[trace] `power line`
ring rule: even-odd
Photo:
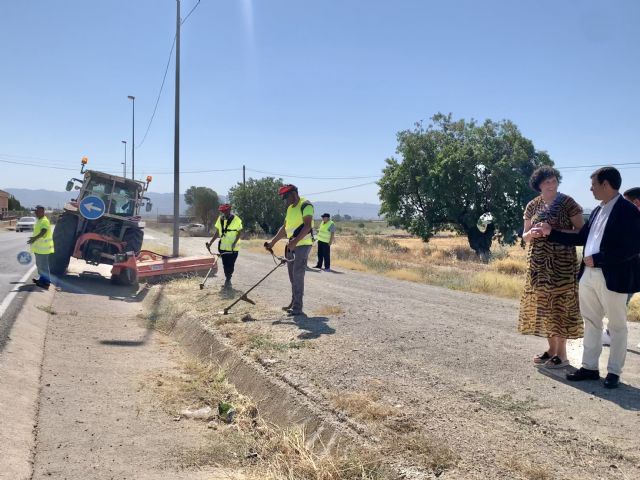
[[[345,190],[361,187],[363,186],[376,184],[378,182],[366,182],[368,183],[364,183],[336,189],[318,192],[315,192],[307,194],[305,192],[305,195],[317,195],[325,193],[330,193]]]
[[[558,166],[557,168],[564,170],[573,169],[592,168],[596,167],[609,166],[627,166],[631,165],[640,166],[640,162],[627,162],[625,163],[609,163],[607,164],[603,163],[599,164],[583,165],[579,165],[562,167]]]
[[[243,168],[230,168],[228,169],[212,169],[204,170],[180,171],[180,174],[192,174],[209,173],[224,172],[237,171],[241,171]],[[174,174],[174,171],[152,172],[145,172],[144,173],[152,174],[153,175]]]
[[[191,10],[182,21],[181,24],[181,25],[185,23],[189,17],[198,6],[199,5],[201,0],[198,0],[194,7]]]
[[[147,128],[142,140],[134,149],[139,149],[144,143],[147,137],[156,114],[158,106],[163,90],[173,54],[175,48],[176,40],[175,34],[174,37],[165,69],[159,92],[157,96],[152,115],[150,118]],[[181,23],[181,25],[184,24],[189,17],[198,6],[201,0],[199,0],[196,4],[187,15]]]
[[[300,178],[304,179],[327,180],[350,180],[359,179],[376,178],[380,178],[380,175],[360,176],[336,177],[321,177],[309,176],[293,175],[271,172],[248,168],[246,170],[250,171],[269,175],[273,175],[286,178]]]
[[[143,145],[146,139],[149,132],[156,113],[159,102],[162,94],[166,79],[168,71],[170,65],[174,50],[176,41],[176,36],[174,35],[173,43],[172,44],[169,55],[163,78],[161,85],[155,104],[154,109],[147,128],[143,138],[141,142],[134,148],[139,149]]]

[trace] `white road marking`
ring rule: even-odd
[[[0,305],[0,319],[4,315],[14,297],[19,293],[18,289],[10,291]],[[24,283],[31,274],[32,274],[36,267],[34,264],[19,281],[19,283]]]

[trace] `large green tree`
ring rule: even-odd
[[[284,204],[278,195],[278,189],[283,183],[282,179],[276,179],[271,176],[259,179],[249,178],[245,184],[239,183],[229,190],[229,198],[234,210],[242,219],[244,227],[247,231],[275,234],[284,221],[286,210]]]
[[[210,188],[206,187],[200,187],[192,186],[185,192],[184,199],[188,206],[189,204],[188,214],[192,216],[205,226],[207,232],[210,232],[218,213],[219,201],[218,194]]]
[[[432,123],[426,128],[419,122],[413,130],[399,131],[397,152],[402,159],[388,158],[380,182],[381,211],[390,223],[403,228],[427,241],[439,230],[451,228],[467,236],[471,248],[486,261],[489,257],[493,237],[504,243],[514,243],[522,226],[522,215],[527,202],[536,195],[528,186],[528,180],[535,167],[554,164],[546,152],[536,150],[531,140],[524,137],[515,124],[507,120],[496,122],[487,119],[482,125],[473,120],[453,120],[451,116],[438,113],[431,119]],[[479,217],[489,212],[494,220],[483,231],[478,228]]]

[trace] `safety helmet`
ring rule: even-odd
[[[225,204],[221,204],[218,209],[218,211],[222,212],[226,212],[231,210],[231,205],[226,203]]]
[[[296,186],[292,184],[286,184],[284,185],[283,185],[279,188],[278,195],[283,196],[283,197],[292,192],[297,192],[298,190]]]

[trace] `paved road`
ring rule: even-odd
[[[33,262],[29,265],[22,265],[17,262],[17,254],[21,251],[29,249],[26,242],[32,232],[0,231],[0,351],[2,351],[4,343],[13,323],[16,313],[27,294],[29,290],[19,291],[20,286],[19,282],[33,266]],[[4,300],[11,300],[9,304]],[[11,299],[8,297],[15,297]]]

